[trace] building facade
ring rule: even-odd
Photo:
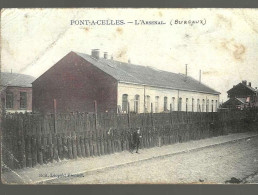
[[[219,98],[219,94],[210,94],[198,92],[190,91],[186,91],[178,89],[165,89],[160,87],[146,86],[141,86],[134,84],[118,83],[118,107],[120,107],[122,112],[127,112],[128,108],[127,105],[127,101],[129,104],[131,112],[144,113],[142,112],[150,113],[152,108],[152,112],[157,113],[164,112],[177,111],[200,112],[216,112],[218,107]]]
[[[151,106],[153,112],[185,111],[194,112],[213,112],[217,111],[220,93],[188,76],[159,70],[149,67],[119,62],[112,59],[107,59],[107,54],[105,53],[103,58],[99,57],[99,50],[93,50],[91,55],[74,52],[68,54],[33,82],[33,111],[38,112],[72,112],[76,111],[83,112],[94,112],[94,106],[93,101],[97,102],[98,112],[110,112],[127,113],[128,111],[138,113],[151,112]]]
[[[29,75],[20,74],[14,73],[10,73],[2,72],[1,75],[1,106],[3,111],[12,113],[15,112],[31,112],[32,110],[32,85],[31,83],[33,82],[35,78]]]

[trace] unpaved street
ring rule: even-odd
[[[152,160],[109,170],[105,170],[89,174],[84,173],[84,177],[76,178],[67,178],[51,181],[51,183],[91,184],[94,183],[100,184],[109,183],[224,183],[234,177],[241,180],[242,183],[258,183],[258,137],[253,137],[255,138],[246,139],[225,144],[202,149],[196,151],[188,152],[171,156]],[[134,153],[129,155],[142,155]],[[140,152],[144,153],[144,149]]]

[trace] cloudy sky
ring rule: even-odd
[[[160,69],[177,73],[185,73],[185,64],[188,64],[188,74],[199,80],[199,70],[202,69],[202,82],[221,92],[221,99],[227,100],[226,91],[242,80],[252,81],[252,87],[258,87],[258,9],[253,9],[4,9],[1,14],[1,69],[6,72],[10,71],[27,74],[38,77],[70,51],[76,51],[90,54],[91,49],[100,48],[101,54],[105,51],[113,55],[115,60],[127,62],[129,58],[132,63],[146,66],[150,66]],[[71,25],[71,20],[123,20],[127,22],[143,20],[148,21],[153,20],[166,22],[166,25],[137,25],[129,23],[122,25]],[[205,25],[199,23],[191,25],[187,24],[176,25],[175,20],[197,21],[201,20],[205,21]],[[173,25],[170,25],[171,20]]]

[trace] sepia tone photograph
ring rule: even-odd
[[[258,184],[258,178],[258,18],[258,9],[183,9],[119,8],[19,9],[1,9],[1,73],[0,77],[1,117],[1,180],[3,184],[34,184],[38,185],[53,184],[226,184]]]

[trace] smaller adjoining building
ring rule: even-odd
[[[31,84],[35,79],[35,78],[29,75],[14,73],[1,72],[0,94],[1,100],[1,110],[5,112],[11,112],[9,113],[20,112],[31,112],[32,110],[32,84]]]
[[[227,91],[229,99],[225,102],[223,103],[222,108],[233,109],[240,109],[242,110],[248,108],[252,108],[257,107],[258,109],[258,92],[257,87],[255,88],[253,88],[250,81],[247,85],[247,81],[245,80],[240,83],[236,85],[234,85],[231,89]]]

